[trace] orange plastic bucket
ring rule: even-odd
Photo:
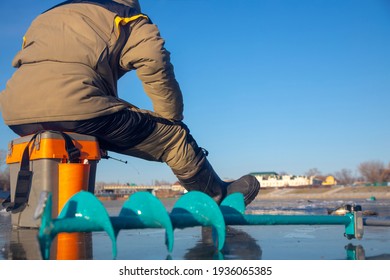
[[[59,260],[79,260],[84,255],[82,251],[83,249],[83,244],[82,246],[83,240],[82,235],[83,233],[78,232],[75,232],[71,233],[59,233],[57,236],[57,250],[56,259]]]
[[[61,163],[57,166],[59,167],[59,171],[58,198],[58,213],[60,213],[65,204],[69,199],[72,196],[76,193],[83,190],[87,191],[89,181],[90,165],[81,163]]]
[[[62,209],[71,196],[80,191],[88,189],[90,166],[89,164],[77,163],[61,163],[58,165],[59,171],[58,198],[58,213],[60,213]],[[75,260],[80,259],[80,257],[84,255],[83,251],[82,240],[82,233],[74,232],[76,233],[59,233],[57,236],[57,260]]]

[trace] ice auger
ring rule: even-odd
[[[214,232],[213,237],[214,243],[220,251],[224,245],[227,225],[326,225],[345,225],[345,236],[349,239],[355,238],[361,239],[363,235],[363,223],[361,207],[352,207],[351,211],[343,216],[315,215],[267,215],[245,214],[245,208],[243,196],[239,193],[232,194],[224,199],[221,205],[217,205],[214,200],[205,194],[197,191],[189,192],[178,199],[170,213],[168,213],[161,201],[150,193],[146,192],[138,192],[131,195],[123,205],[118,216],[110,216],[101,202],[91,192],[81,191],[71,196],[56,219],[52,217],[52,194],[46,191],[41,194],[39,206],[35,214],[36,218],[41,218],[41,223],[38,234],[38,238],[43,259],[49,259],[51,244],[57,234],[64,232],[86,232],[105,231],[112,242],[112,255],[115,260],[117,253],[117,247],[116,240],[119,232],[126,229],[165,228],[165,238],[168,251],[172,253],[174,242],[174,229],[199,226],[212,227]]]

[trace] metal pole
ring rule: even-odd
[[[353,221],[350,216],[332,216],[310,215],[239,215],[230,214],[224,215],[225,223],[228,225],[333,225],[347,225]]]

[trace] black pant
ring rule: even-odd
[[[125,109],[116,113],[88,120],[35,123],[9,126],[13,131],[20,136],[24,136],[36,133],[43,130],[52,130],[66,132],[71,132],[89,135],[96,137],[102,149],[140,158],[151,161],[165,162],[172,170],[175,175],[179,178],[189,178],[198,172],[205,160],[205,155],[203,151],[197,144],[186,125],[180,122],[173,122],[169,120],[161,118],[149,111],[145,110]]]
[[[17,125],[9,126],[13,131],[20,136],[24,136],[36,133],[43,130],[51,130],[76,133],[90,135],[96,137],[98,140],[101,148],[112,151],[119,151],[128,149],[140,143],[152,133],[156,126],[156,121],[154,117],[146,113],[137,112],[129,109],[125,109],[116,113],[88,120],[74,121],[48,122]]]

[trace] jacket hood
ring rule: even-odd
[[[141,12],[141,8],[138,0],[114,0],[114,2],[115,2],[129,6],[135,9],[140,12]]]

